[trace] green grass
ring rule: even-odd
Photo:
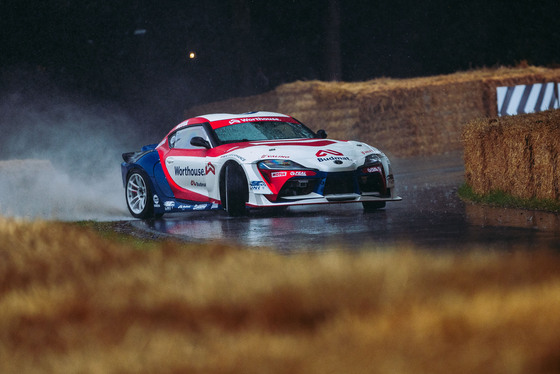
[[[527,199],[516,197],[502,191],[493,191],[489,194],[483,195],[475,193],[469,185],[465,183],[459,187],[458,194],[461,199],[465,201],[498,207],[546,211],[558,213],[560,212],[560,201],[548,199],[539,199],[535,198]]]

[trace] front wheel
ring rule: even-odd
[[[246,204],[248,200],[248,183],[242,168],[236,163],[231,162],[225,165],[223,175],[221,187],[221,196],[223,207],[230,216],[241,216],[247,213]]]
[[[362,202],[363,207],[365,211],[374,211],[380,209],[385,208],[386,204],[386,202],[384,201],[371,201],[367,202]]]
[[[145,219],[153,217],[153,206],[151,189],[146,174],[138,170],[134,170],[128,175],[126,185],[126,191],[125,189],[127,206],[132,216],[136,218]]]

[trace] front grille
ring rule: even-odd
[[[319,179],[289,179],[284,185],[278,194],[278,198],[289,196],[295,196],[306,195],[312,193],[316,188]]]
[[[356,180],[354,172],[341,172],[339,173],[330,173],[327,177],[325,184],[324,191],[323,195],[335,194],[356,193]]]

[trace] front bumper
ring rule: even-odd
[[[254,195],[255,199],[246,205],[250,207],[265,207],[288,206],[305,205],[324,204],[347,203],[372,202],[402,201],[402,197],[398,196],[383,197],[366,195],[364,194],[333,194],[324,196],[314,193],[302,196],[300,196],[296,199],[284,199],[280,202],[272,202],[263,195]]]
[[[279,184],[278,180],[270,182],[271,177],[267,179],[267,185],[272,186],[267,193],[263,190],[251,195],[247,205],[251,207],[262,207],[285,206],[319,204],[399,201],[403,199],[394,194],[394,180],[392,174],[385,176],[385,168],[380,164],[363,166],[353,171],[339,172],[321,172],[316,170],[301,176],[295,175]],[[290,175],[290,172],[283,172],[282,175]]]

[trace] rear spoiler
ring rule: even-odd
[[[127,153],[123,153],[122,156],[123,160],[127,163],[129,163],[134,159],[134,155],[137,153],[141,153],[139,152],[125,152]]]
[[[127,163],[131,163],[135,162],[139,159],[146,154],[151,152],[156,148],[157,144],[149,144],[151,145],[146,145],[141,148],[141,151],[133,152],[127,152],[122,154],[122,156],[123,160]]]

